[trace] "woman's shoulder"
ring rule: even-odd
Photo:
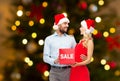
[[[89,39],[88,42],[88,44],[93,44],[93,39]]]
[[[86,41],[90,42],[88,41],[93,41],[93,38],[87,38],[89,39]]]

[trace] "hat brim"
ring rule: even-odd
[[[93,32],[94,30],[95,29],[91,26],[88,30],[87,24],[85,20],[84,19],[81,23],[81,26],[85,28],[87,30],[85,32],[88,34]]]
[[[60,20],[57,25],[61,24],[65,22],[69,23],[70,22],[68,18],[64,18],[60,19]]]

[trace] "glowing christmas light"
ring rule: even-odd
[[[19,5],[18,8],[18,10],[23,10],[23,6],[21,5]]]
[[[48,5],[48,3],[46,1],[42,3],[43,8],[44,7],[47,7]]]
[[[104,67],[105,70],[110,70],[110,67],[107,63]]]
[[[94,60],[93,56],[91,59],[91,62],[95,61]]]
[[[67,17],[67,13],[66,12],[62,13]]]
[[[103,0],[99,0],[98,3],[100,6],[104,5],[104,1]]]
[[[11,30],[15,31],[17,28],[14,24],[11,28]]]
[[[110,27],[110,31],[109,29],[110,33],[115,33],[116,29],[112,27],[111,29]]]
[[[26,11],[25,15],[26,13],[26,16],[30,16],[30,11]]]
[[[114,74],[117,76],[120,76],[120,71],[118,70],[116,70]]]
[[[106,64],[106,60],[105,59],[101,59],[101,64],[104,65]]]
[[[16,22],[15,20],[15,25],[18,26],[20,25],[20,21],[18,19]]]
[[[28,63],[29,66],[32,66],[33,65],[33,61],[30,60]]]
[[[44,41],[42,39],[38,41],[39,46],[40,45],[43,45],[44,43]]]
[[[27,42],[27,39],[23,39],[22,42],[23,44],[27,44],[28,40]]]
[[[30,20],[32,21],[29,21],[29,26],[33,26],[34,25],[34,21]]]
[[[37,37],[37,33],[33,32],[31,36],[33,37],[31,38],[36,38]]]
[[[108,37],[109,35],[109,34],[106,30],[103,34],[104,37]]]
[[[23,11],[22,10],[18,10],[17,12],[17,16],[21,17],[23,15]]]
[[[49,76],[49,72],[47,71],[45,71],[44,74],[44,76],[48,77]]]
[[[46,23],[45,22],[45,19],[41,18],[39,22],[42,24]]]
[[[30,60],[30,58],[29,57],[25,57],[24,60],[27,64]]]
[[[98,24],[99,23],[101,22],[101,17],[96,17],[95,20]]]
[[[95,35],[99,32],[95,29],[94,31],[93,31],[94,36]]]

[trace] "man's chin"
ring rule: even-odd
[[[63,34],[67,32],[68,31],[59,31]]]

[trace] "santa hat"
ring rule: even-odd
[[[85,32],[88,34],[93,32],[94,30],[95,24],[94,20],[89,19],[81,21],[81,25],[87,30]]]
[[[53,27],[55,29],[57,29],[59,24],[62,24],[64,22],[68,22],[69,23],[70,22],[68,18],[63,14],[58,14],[54,16],[55,21]]]

